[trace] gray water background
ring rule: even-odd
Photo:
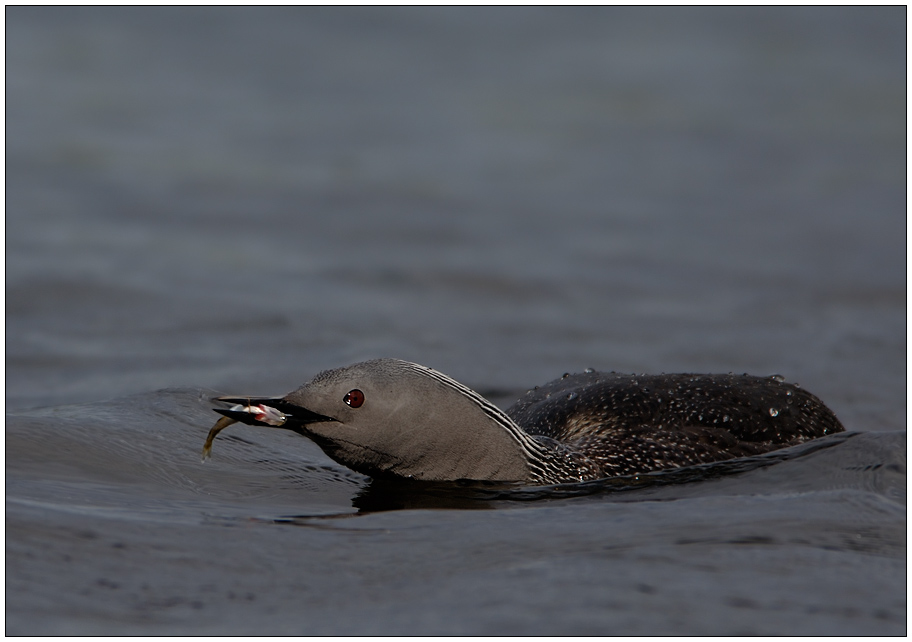
[[[254,9],[6,8],[6,633],[263,634],[903,634],[906,629],[906,8]],[[206,465],[198,451],[215,417],[207,398],[218,393],[282,395],[325,369],[380,356],[411,359],[446,372],[505,407],[527,388],[587,367],[632,372],[744,372],[783,375],[819,395],[857,436],[783,463],[703,481],[581,496],[443,503],[421,496],[402,500],[403,510],[356,512],[379,491],[294,434],[238,427],[222,433]]]

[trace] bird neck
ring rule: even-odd
[[[532,481],[544,485],[590,481],[604,477],[600,467],[582,452],[551,438],[539,435],[530,435],[520,429],[524,452],[526,453]]]
[[[478,478],[511,480],[545,484],[551,484],[584,481],[601,477],[599,467],[581,453],[568,446],[547,437],[530,435],[517,424],[504,412],[473,390],[444,374],[425,366],[403,362],[400,367],[417,372],[424,378],[432,380],[458,394],[453,399],[462,400],[466,413],[463,417],[475,417],[473,433],[467,442],[480,445],[481,450],[471,453],[465,452],[466,442],[461,443],[468,469],[474,468],[473,472],[481,474],[486,466],[498,468]],[[523,480],[515,477],[520,469],[525,471]]]

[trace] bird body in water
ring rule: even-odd
[[[763,378],[746,375],[633,375],[590,371],[564,377],[529,391],[505,413],[469,388],[431,368],[395,359],[378,359],[320,373],[310,382],[282,398],[223,397],[220,401],[235,405],[230,409],[215,409],[223,416],[211,430],[203,454],[207,457],[216,433],[235,422],[289,429],[313,440],[335,461],[371,477],[396,477],[435,481],[476,480],[552,484],[583,481],[657,471],[760,454],[845,430],[837,418],[817,397],[777,376]]]

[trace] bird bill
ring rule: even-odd
[[[275,408],[261,404],[255,405],[236,405],[231,408],[232,411],[239,412],[244,412],[252,414],[254,419],[258,422],[274,426],[280,426],[284,424],[286,419],[285,415],[280,411]],[[204,461],[210,457],[213,442],[217,434],[229,426],[237,422],[237,420],[225,416],[220,418],[210,430],[204,445],[202,452],[202,460]]]

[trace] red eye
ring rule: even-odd
[[[363,392],[357,389],[353,389],[344,396],[343,401],[352,408],[356,408],[360,407],[364,403],[365,399]]]

